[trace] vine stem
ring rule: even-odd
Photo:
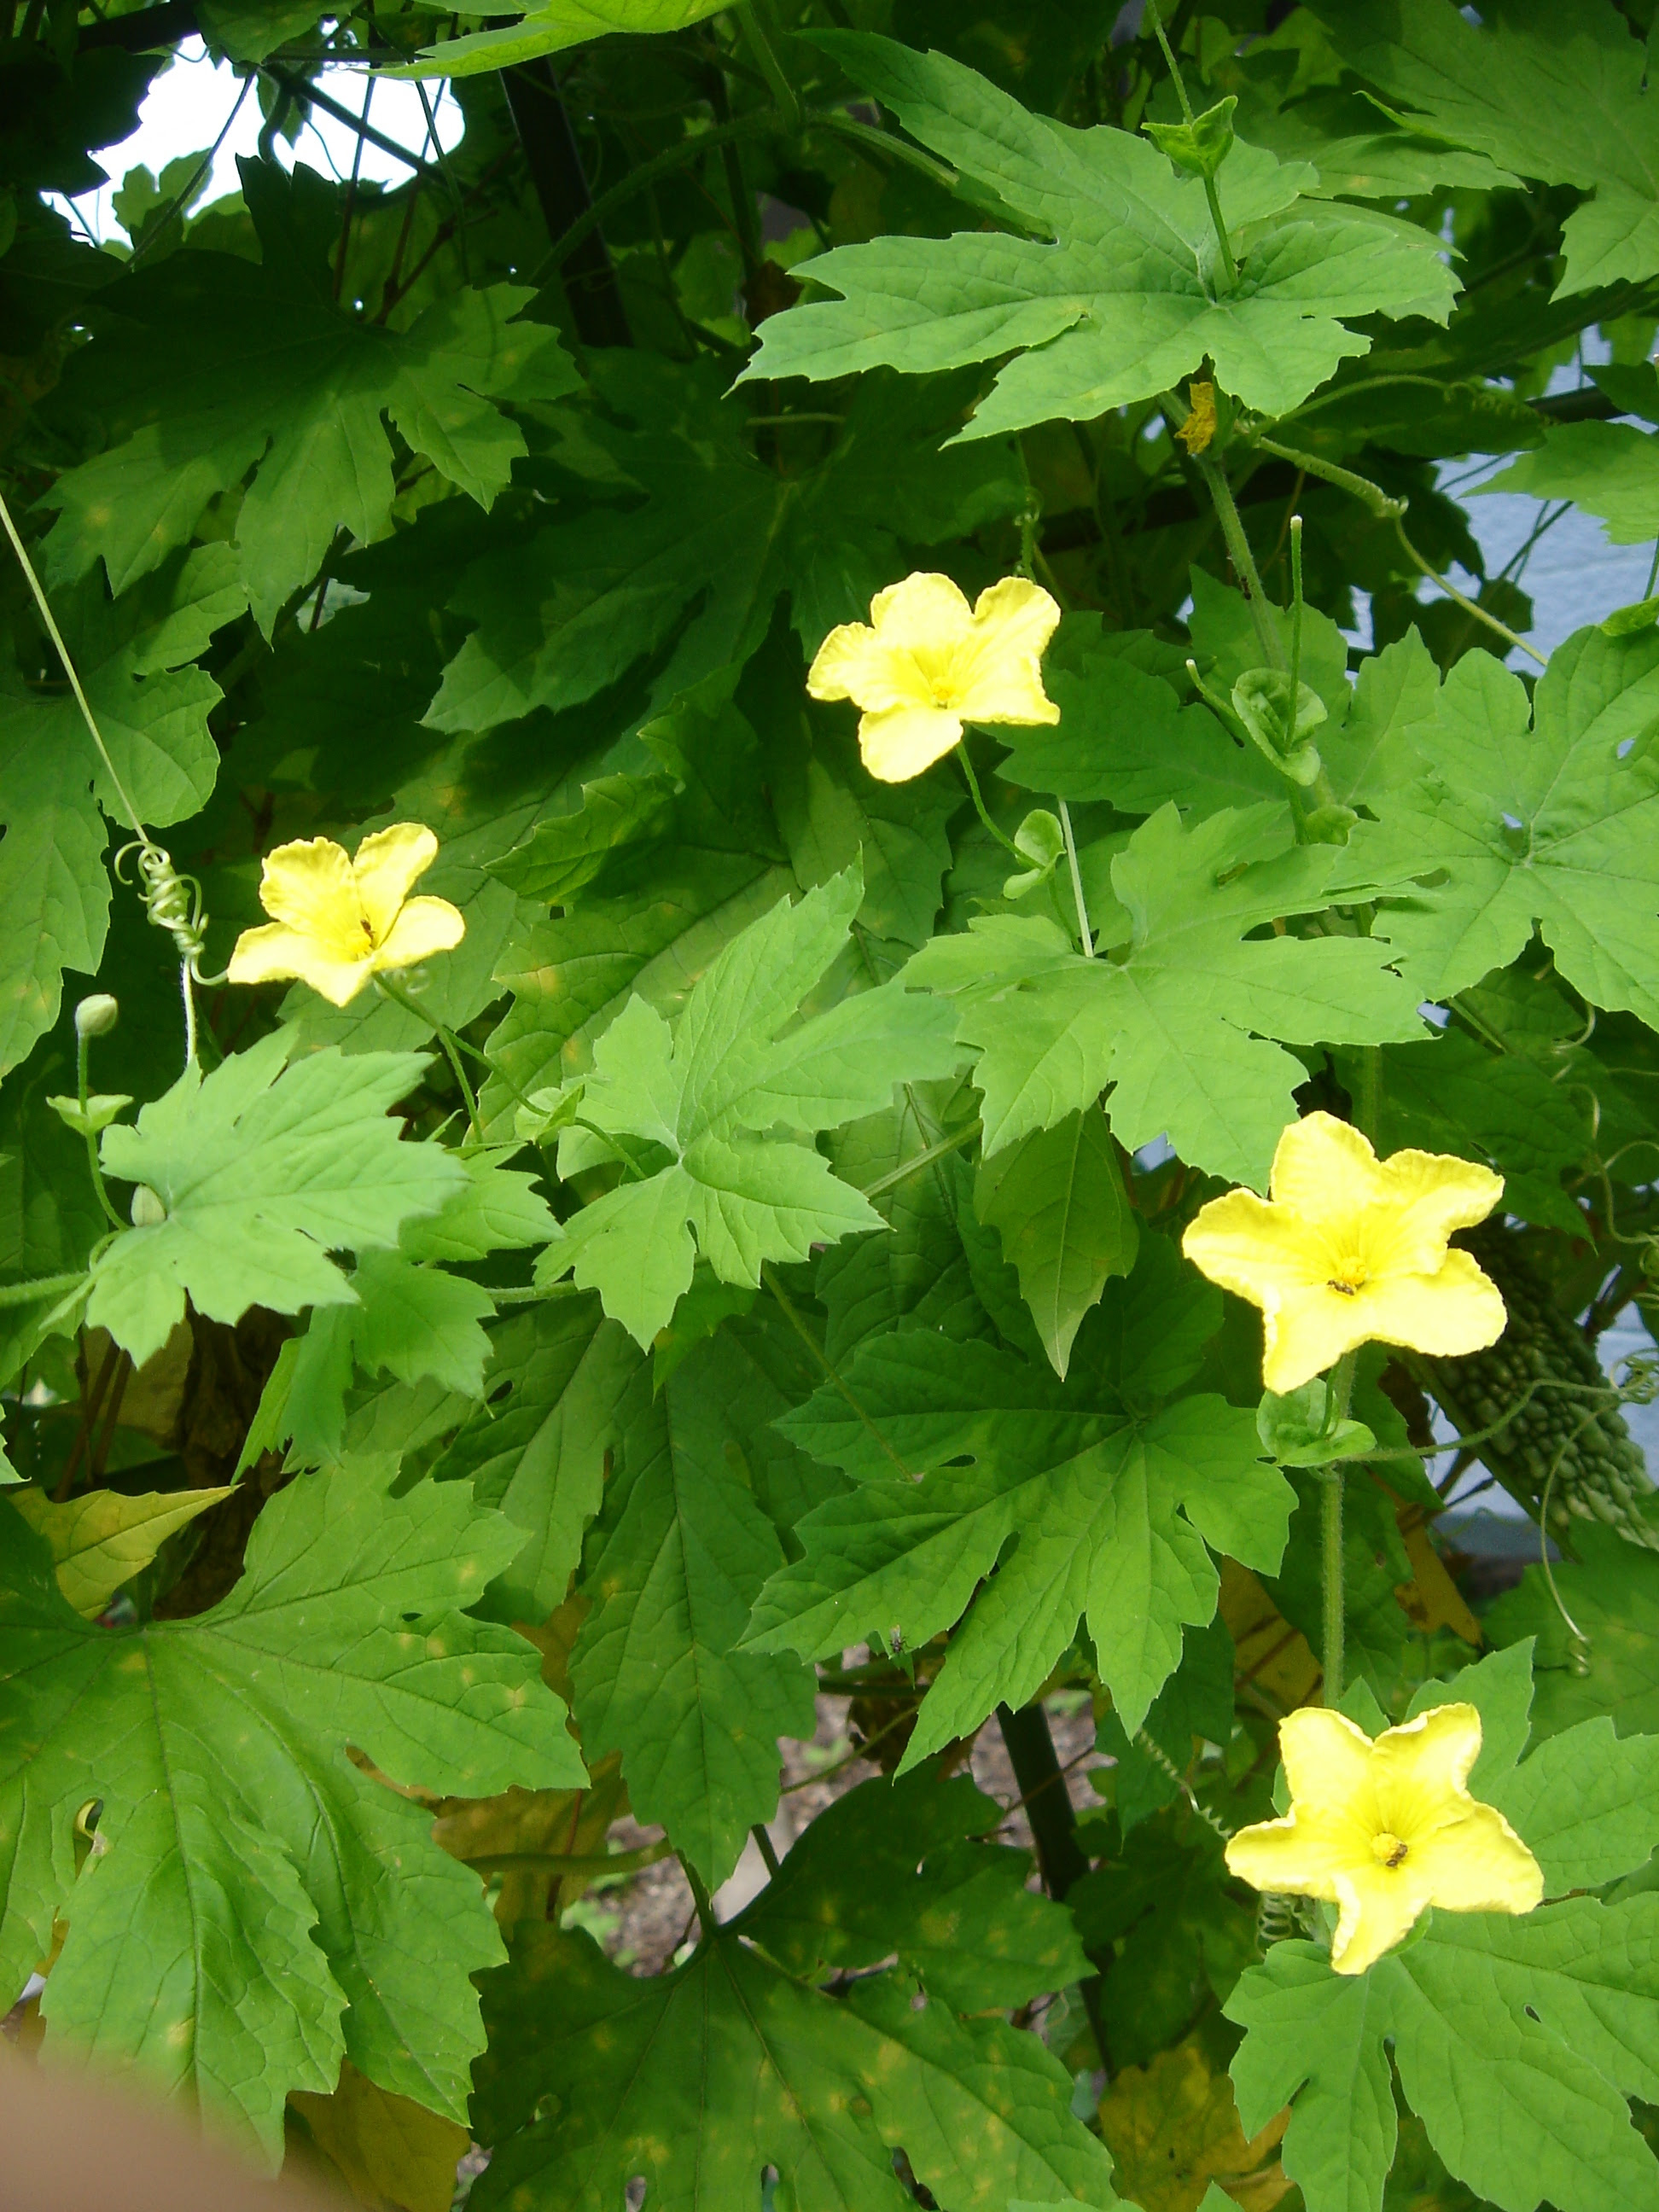
[[[84,1133],[91,1179],[102,1211],[112,1227],[119,1232],[127,1227],[114,1207],[106,1189],[99,1158],[97,1139],[88,1128]],[[77,1024],[77,1099],[83,1116],[88,1109],[90,1036],[79,1031]]]
[[[93,744],[136,837],[147,847],[150,841],[135,805],[123,782],[101,735],[76,666],[59,629],[42,585],[3,497],[0,493],[0,522],[27,582],[49,638],[60,659]]]
[[[763,15],[764,0],[746,0],[733,10],[738,28],[753,58],[765,79],[786,130],[799,130],[803,114],[799,99],[784,69]]]
[[[1281,671],[1286,668],[1286,653],[1225,473],[1207,453],[1193,456],[1194,463],[1210,493],[1234,567],[1247,597],[1267,665]]]
[[[1023,867],[1027,865],[1027,857],[992,818],[988,810],[963,739],[958,741],[955,749],[971,799],[983,826]]]
[[[1154,31],[1170,70],[1186,124],[1191,129],[1196,119],[1178,63],[1164,26],[1158,0],[1146,0]],[[1230,293],[1237,289],[1238,272],[1231,251],[1214,177],[1206,174],[1203,182]]]
[[[1343,1542],[1344,1476],[1342,1462],[1335,1462],[1318,1470],[1322,1486],[1322,1659],[1324,1704],[1334,1708],[1340,1704],[1344,1686],[1346,1610],[1345,1606]],[[1328,1382],[1327,1432],[1348,1417],[1358,1357],[1358,1350],[1346,1354],[1333,1370]]]
[[[459,1087],[468,1118],[470,1133],[474,1141],[482,1141],[482,1127],[477,1098],[463,1066],[457,1043],[450,1030],[382,973],[375,977],[376,987],[388,998],[422,1021],[437,1039],[448,1060]]]
[[[1080,942],[1085,957],[1093,959],[1096,951],[1085,902],[1073,826],[1066,802],[1060,798],[1057,802],[1066,853],[1077,915]]]
[[[1475,620],[1544,668],[1547,659],[1485,608],[1461,592],[1429,562],[1410,539],[1404,527],[1405,501],[1390,496],[1377,483],[1355,472],[1257,433],[1250,441],[1257,448],[1296,466],[1356,498],[1380,520],[1392,521],[1401,548],[1418,571]]]

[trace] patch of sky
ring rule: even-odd
[[[182,42],[173,59],[152,82],[136,131],[126,140],[100,150],[95,157],[110,181],[73,198],[50,197],[97,244],[122,238],[112,198],[129,172],[143,167],[157,178],[170,161],[216,147],[207,185],[194,202],[198,210],[240,189],[235,157],[254,155],[265,120],[256,85],[225,63],[210,59],[199,37]],[[362,116],[368,98],[368,119],[380,134],[418,158],[428,145],[428,125],[416,83],[374,79],[362,70],[337,66],[315,72],[318,86],[354,115]],[[327,175],[349,176],[358,138],[349,125],[314,106],[292,142],[278,133],[271,143],[277,157],[288,167],[299,161]],[[426,88],[432,126],[445,153],[458,143],[465,128],[462,112],[444,82]],[[363,181],[395,184],[408,178],[410,167],[380,146],[364,141],[359,173]]]

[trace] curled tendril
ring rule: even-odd
[[[224,975],[205,975],[201,968],[210,919],[204,906],[201,885],[196,878],[179,874],[167,851],[148,840],[135,840],[120,848],[114,858],[114,872],[120,882],[131,881],[123,865],[133,855],[137,883],[149,921],[172,936],[181,963],[195,983],[208,987],[225,981]]]

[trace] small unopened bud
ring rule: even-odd
[[[114,996],[101,993],[91,995],[79,1002],[76,1009],[74,1019],[77,1036],[82,1040],[107,1034],[116,1026],[118,1017],[118,1005]]]
[[[130,1217],[133,1225],[139,1228],[160,1225],[167,1218],[165,1206],[157,1193],[149,1186],[140,1184],[134,1188],[131,1203]]]

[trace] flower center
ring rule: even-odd
[[[1352,1297],[1365,1286],[1368,1278],[1365,1264],[1357,1256],[1345,1255],[1334,1262],[1332,1273],[1327,1283],[1328,1290],[1345,1297]]]
[[[1406,1842],[1390,1832],[1384,1830],[1376,1833],[1371,1839],[1371,1848],[1376,1857],[1383,1865],[1392,1869],[1402,1864],[1407,1856],[1408,1846]]]

